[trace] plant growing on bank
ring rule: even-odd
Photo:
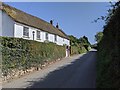
[[[100,88],[120,88],[120,77],[119,79],[120,73],[120,24],[119,26],[120,22],[120,1],[114,4],[112,2],[111,5],[112,8],[108,10],[108,16],[106,16],[104,20],[105,20],[106,24],[104,27],[103,34],[104,34],[102,39],[98,44],[98,48],[97,59],[98,57],[97,64],[97,87]]]

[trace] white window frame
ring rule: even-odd
[[[45,39],[48,40],[49,39],[48,34],[46,31],[45,35]]]
[[[29,28],[24,26],[23,27],[23,37],[27,37],[28,39],[29,35]]]
[[[37,36],[36,34],[38,40],[41,40],[41,31],[37,30],[37,34],[36,32]]]
[[[57,42],[57,35],[54,35],[54,41]]]

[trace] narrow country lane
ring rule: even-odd
[[[85,54],[81,55],[76,55],[71,57],[65,58],[64,59],[53,64],[48,66],[48,67],[42,70],[38,71],[35,72],[31,74],[18,79],[14,80],[11,82],[3,84],[3,88],[95,88],[96,80],[96,51],[94,50],[91,51]]]

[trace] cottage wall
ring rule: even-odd
[[[11,18],[4,12],[3,13],[0,9],[0,28],[2,35],[0,35],[1,36],[14,37],[18,38],[22,38],[30,40],[33,40],[33,30],[35,32],[34,35],[34,40],[38,41],[39,42],[44,42],[46,40],[45,36],[46,38],[45,34],[46,36],[46,32],[43,31],[29,26],[22,24],[16,22]],[[53,34],[48,33],[48,41],[51,42],[55,43],[59,45],[65,45],[63,44],[70,45],[69,40],[68,40],[57,35],[57,41],[55,41],[55,35]],[[23,37],[23,27],[28,27],[29,29],[29,38]],[[41,40],[37,39],[37,30],[41,31],[40,32],[40,39]]]
[[[15,23],[14,28],[15,28],[14,33],[14,37],[28,39],[29,40],[33,40],[33,32],[32,34],[33,30],[35,32],[34,35],[34,40],[38,41],[39,42],[44,42],[46,39],[46,35],[45,37],[46,33],[46,32],[43,31],[29,26],[18,23]],[[59,45],[65,45],[63,44],[70,45],[69,42],[70,41],[59,36],[57,36],[57,41],[55,41],[55,35],[53,34],[48,33],[48,41],[51,42],[55,43]],[[27,38],[23,37],[23,27],[28,27],[29,29],[29,38]],[[37,30],[41,31],[40,32],[40,39],[41,40],[37,39]]]
[[[14,37],[21,38],[23,37],[23,26],[19,24],[15,23],[14,26]]]
[[[34,33],[34,40],[37,40],[37,29],[29,27],[29,40],[33,40],[33,31]]]
[[[49,40],[51,42],[55,42],[54,37],[55,39],[55,35],[51,34],[48,34]]]
[[[41,32],[41,42],[43,42],[47,39],[45,39],[45,35],[46,33],[42,31]]]
[[[64,42],[62,37],[58,36],[57,37],[57,42],[55,42],[59,45],[63,45],[64,43],[62,42]]]
[[[2,36],[13,37],[14,35],[14,20],[13,22],[12,18],[9,17],[6,13],[2,11]]]
[[[64,44],[65,44],[69,46],[70,46],[70,41],[68,39],[64,39]]]

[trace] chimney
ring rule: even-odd
[[[56,28],[59,28],[59,26],[57,22]]]
[[[53,25],[53,20],[50,20],[50,24]]]

